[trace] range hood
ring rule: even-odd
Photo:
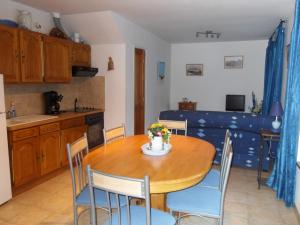
[[[72,76],[75,77],[91,77],[95,76],[98,72],[98,68],[87,67],[81,66],[72,66]]]

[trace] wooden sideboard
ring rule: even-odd
[[[179,110],[192,111],[196,111],[197,103],[198,102],[179,102],[178,105]]]

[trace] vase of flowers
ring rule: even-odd
[[[156,151],[160,151],[164,149],[164,143],[168,143],[171,133],[165,126],[159,123],[153,123],[148,130],[148,135],[150,139],[150,146],[151,150]]]

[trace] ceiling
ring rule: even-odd
[[[287,19],[293,12],[294,4],[295,0],[211,0],[115,0],[41,0],[14,0],[47,11],[55,11],[64,14],[84,13],[98,11],[110,10],[115,12],[150,31],[165,40],[172,43],[191,42],[222,41],[237,41],[266,39],[270,36],[281,19]],[[210,30],[222,33],[220,38],[209,39],[204,36],[196,39],[196,32]]]

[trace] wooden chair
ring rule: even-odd
[[[212,218],[216,219],[219,225],[223,225],[224,209],[224,205],[225,195],[233,154],[231,140],[227,146],[225,158],[224,163],[224,175],[221,179],[221,184],[219,189],[195,186],[180,191],[169,193],[167,196],[167,206],[171,212],[179,212],[178,221],[187,216],[194,216]],[[181,212],[183,215],[179,216]]]
[[[73,206],[74,216],[74,225],[78,225],[78,219],[80,215],[78,212],[78,207],[83,206],[89,208],[90,206],[89,189],[88,191],[86,171],[82,164],[83,158],[89,151],[87,137],[86,132],[83,137],[80,138],[71,144],[67,144],[67,152],[70,169],[72,181]],[[107,210],[108,206],[106,200],[105,192],[98,189],[95,193],[97,200],[96,202],[97,208],[101,208]],[[125,203],[125,198],[121,198],[121,204],[124,205]],[[116,206],[116,201],[114,197],[114,202],[114,206]]]
[[[182,121],[168,120],[158,120],[159,123],[165,126],[173,133],[173,129],[175,131],[175,135],[176,133],[177,135],[179,130],[184,131],[184,136],[187,136],[187,120]]]
[[[109,207],[109,218],[105,225],[170,225],[174,225],[176,221],[173,216],[168,213],[156,209],[152,209],[150,205],[150,185],[149,177],[145,175],[144,179],[135,179],[126,177],[116,176],[108,174],[103,173],[99,171],[93,170],[87,165],[87,170],[89,187],[89,191],[91,202],[91,211],[92,225],[97,225],[96,206],[96,196],[94,195],[95,191],[100,189],[105,191]],[[116,196],[117,202],[120,197],[125,195],[126,202],[126,206],[122,207],[118,203],[117,208],[113,213],[111,206],[110,202],[111,202],[110,194],[114,194]],[[143,199],[145,200],[145,207],[130,205],[130,199],[131,197]]]
[[[117,127],[107,130],[103,129],[104,141],[105,144],[107,144],[111,142],[125,137],[126,135],[125,129],[125,125],[123,123],[121,126]]]

